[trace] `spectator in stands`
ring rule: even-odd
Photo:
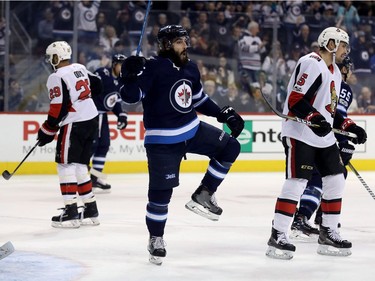
[[[254,112],[262,113],[265,112],[269,112],[269,107],[264,100],[263,95],[262,97],[261,90],[259,84],[253,84],[251,88],[250,103],[251,104],[250,109],[249,111]]]
[[[219,101],[219,106],[224,106],[226,105],[231,106],[237,110],[238,110],[238,108],[241,103],[239,93],[239,91],[237,87],[234,83],[230,83],[232,84],[228,85],[227,92],[227,94],[223,96],[221,96],[221,98]]]
[[[273,93],[273,87],[267,76],[266,72],[262,71],[261,70],[258,74],[258,77],[257,82],[255,82],[251,83],[251,87],[261,89],[262,93],[266,95],[267,96],[271,96]]]
[[[325,8],[325,5],[320,1],[310,1],[306,3],[308,4],[305,15],[306,23],[309,26],[310,30],[310,34],[311,38],[318,38],[321,32],[324,28],[322,28],[322,19]],[[330,25],[333,26],[335,25]]]
[[[321,20],[321,28],[322,30],[326,28],[331,26],[335,26],[336,22],[336,16],[335,16],[333,7],[329,2],[328,4],[324,3],[323,6],[325,7]],[[318,36],[314,37],[317,38],[318,38]]]
[[[5,18],[1,17],[0,18],[0,65],[3,66],[4,64],[5,47],[6,27],[6,22]]]
[[[18,111],[22,100],[24,97],[24,91],[22,87],[20,85],[18,81],[12,78],[9,81],[9,93],[8,110],[11,111]]]
[[[216,82],[218,89],[218,91],[221,95],[225,95],[228,91],[229,85],[234,84],[235,80],[234,79],[234,75],[233,71],[229,65],[228,64],[226,57],[222,54],[219,58],[219,65],[216,72],[215,71]]]
[[[284,14],[284,12],[282,6],[281,6],[279,1],[263,1],[261,6],[262,22],[262,31],[268,33],[269,36],[272,36],[274,26],[279,30],[281,24],[281,20]],[[279,34],[280,38],[281,34]]]
[[[206,12],[202,11],[203,12],[199,12],[196,24],[194,24],[192,28],[193,28],[198,36],[207,44],[208,44],[210,37],[210,26],[208,22],[208,16]]]
[[[279,43],[274,44],[275,48],[268,53],[263,62],[262,67],[261,69],[265,72],[271,81],[275,79],[277,80],[275,81],[280,81],[284,80],[286,73],[286,63],[284,57],[282,53],[281,47]],[[276,76],[273,76],[275,72]]]
[[[218,92],[217,93],[217,89],[215,81],[210,79],[203,82],[203,89],[204,93],[208,95],[214,102],[220,106],[221,104],[221,98]]]
[[[99,39],[99,44],[103,49],[106,52],[110,53],[116,42],[120,40],[119,39],[117,36],[115,28],[111,25],[106,25],[104,34]]]
[[[186,30],[187,30],[188,33],[190,33],[192,27],[190,19],[188,16],[182,16],[180,20],[179,25],[180,25]]]
[[[159,49],[159,44],[157,39],[157,35],[160,28],[158,24],[154,24],[149,35],[147,35],[147,41],[148,53],[151,54],[155,55]]]
[[[77,27],[78,31],[78,42],[91,45],[93,44],[97,44],[99,37],[96,21],[96,17],[98,13],[101,1],[101,0],[83,0],[78,3],[77,7],[78,13],[78,23]]]
[[[223,11],[219,11],[216,15],[214,22],[212,22],[210,29],[210,40],[218,43],[218,51],[227,55],[230,53],[231,41],[231,31],[230,22],[226,19]]]
[[[301,26],[300,24],[299,30],[295,37],[294,42],[293,44],[297,44],[300,46],[301,50],[301,56],[305,55],[309,53],[310,53],[311,43],[312,45],[313,40],[310,35],[310,29],[308,25],[306,24],[302,24]]]
[[[312,42],[312,43],[310,47],[310,51],[313,52],[318,53],[319,51],[319,45],[317,41],[316,41]]]
[[[366,40],[366,36],[365,32],[361,31],[360,31],[356,34],[358,34],[357,38],[354,39],[352,44],[351,47],[351,57],[354,63],[355,67],[355,71],[353,71],[357,74],[362,73],[371,73],[370,64],[370,55],[369,50],[371,46],[370,44],[370,40]]]
[[[73,35],[74,7],[74,1],[51,1],[52,7],[51,5],[51,10],[54,15],[54,21],[53,34],[55,40],[61,40],[65,41],[69,43],[72,39]]]
[[[38,36],[37,53],[40,55],[45,53],[46,48],[50,43],[54,41],[53,31],[54,23],[54,16],[50,8],[48,8],[44,11],[43,16],[44,18],[40,21],[38,23],[37,38]]]
[[[115,26],[116,32],[120,38],[128,37],[128,35],[130,28],[131,23],[130,20],[130,14],[128,10],[124,9],[117,12]]]
[[[357,100],[359,111],[361,113],[375,113],[375,98],[370,88],[366,86],[364,86],[361,91],[361,93],[358,97]]]
[[[290,53],[292,44],[294,40],[294,36],[298,31],[300,25],[305,23],[305,19],[304,14],[305,13],[304,4],[302,0],[289,0],[281,2],[284,6],[285,16],[283,22],[284,29],[287,36],[282,36],[279,38],[282,44],[284,53]]]
[[[263,42],[258,35],[259,31],[259,24],[253,21],[249,23],[248,28],[238,42],[238,48],[239,72],[241,76],[246,76],[250,79],[250,83],[256,81],[258,71],[261,69],[261,56],[266,50],[265,46],[269,43],[267,42]]]
[[[107,17],[105,13],[100,11],[99,11],[96,18],[96,24],[98,32],[98,37],[103,36],[105,29],[106,24],[107,26]]]
[[[189,53],[191,54],[202,55],[206,55],[208,52],[209,45],[207,43],[203,38],[196,33],[194,29],[192,29],[190,33],[190,42]]]
[[[286,61],[286,71],[287,81],[288,81],[298,61],[301,56],[301,47],[297,44],[295,44],[292,48],[291,54],[289,55],[287,60]]]
[[[157,24],[160,28],[165,26],[168,25],[168,19],[166,14],[164,13],[159,13],[157,17],[157,21],[156,26]]]
[[[336,27],[345,27],[345,30],[349,33],[347,34],[352,34],[356,29],[356,27],[360,21],[360,17],[359,17],[357,9],[352,5],[352,1],[348,0],[344,0],[343,3],[343,7],[341,4],[337,12]]]

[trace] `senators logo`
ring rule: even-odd
[[[331,103],[326,106],[326,109],[331,115],[333,119],[335,113],[338,101],[337,94],[336,95],[336,90],[334,81],[331,81],[330,86],[331,99]]]

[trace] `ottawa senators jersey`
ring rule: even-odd
[[[288,93],[283,111],[284,114],[294,116],[289,107],[293,100],[303,95],[318,112],[325,117],[327,121],[332,127],[338,101],[338,96],[341,86],[342,79],[340,71],[336,64],[327,67],[325,61],[317,54],[313,52],[301,57],[297,63],[288,85],[287,89]],[[315,147],[327,147],[333,145],[336,140],[332,132],[323,137],[317,136],[309,127],[304,124],[284,119],[282,125],[282,136],[290,137],[301,141]]]
[[[57,69],[56,72],[52,73],[49,77],[46,85],[49,93],[50,105],[48,116],[48,123],[53,126],[62,126],[70,123],[90,120],[99,114],[91,97],[89,73],[83,65],[75,63]]]

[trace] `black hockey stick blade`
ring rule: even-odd
[[[12,174],[10,174],[8,170],[4,170],[2,174],[3,178],[7,180],[9,180],[11,178]]]
[[[294,121],[300,123],[302,123],[308,126],[313,127],[317,127],[320,125],[313,124],[308,120],[303,119],[295,116],[292,116],[286,115],[276,110],[268,100],[261,90],[261,94],[263,98],[272,111],[277,115],[282,118]],[[349,137],[353,138],[357,138],[357,135],[353,133],[349,132],[334,128],[332,128],[332,132]]]

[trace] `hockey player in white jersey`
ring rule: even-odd
[[[76,228],[82,225],[99,225],[98,214],[95,196],[92,191],[92,183],[87,169],[90,160],[92,143],[96,136],[98,131],[97,109],[91,97],[91,89],[101,90],[100,78],[88,72],[84,65],[75,63],[71,64],[71,47],[64,41],[56,41],[48,46],[46,50],[46,58],[55,71],[48,77],[47,86],[50,102],[50,106],[47,119],[42,125],[38,132],[38,145],[43,146],[53,141],[58,131],[55,160],[57,167],[61,192],[65,206],[61,215],[52,217],[52,226],[60,228]],[[78,212],[77,203],[77,192],[84,205],[82,212]]]
[[[292,259],[296,247],[288,241],[288,232],[299,200],[312,174],[314,165],[322,176],[323,187],[322,208],[322,223],[320,229],[317,253],[327,255],[337,255],[346,256],[351,254],[352,243],[343,239],[337,230],[341,209],[341,203],[345,183],[344,174],[345,168],[340,158],[340,154],[332,128],[336,128],[356,134],[355,143],[361,144],[366,142],[367,136],[363,128],[356,125],[351,119],[342,117],[336,110],[338,95],[342,79],[340,71],[335,62],[341,63],[349,52],[349,35],[344,31],[335,27],[328,27],[319,36],[318,41],[320,49],[318,54],[314,52],[308,54],[300,58],[288,84],[288,93],[283,112],[284,114],[298,117],[311,122],[314,126],[308,126],[304,124],[285,119],[282,124],[282,140],[286,156],[286,179],[276,203],[271,235],[268,241],[267,257],[283,259]]]

